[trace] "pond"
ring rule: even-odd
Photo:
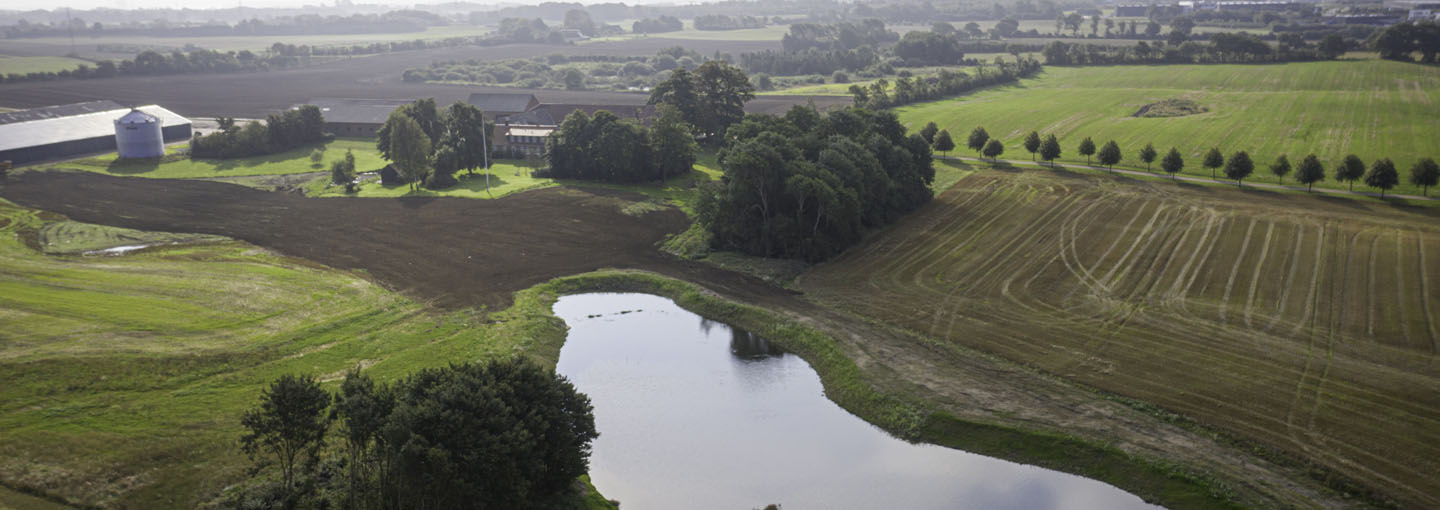
[[[593,445],[590,470],[593,483],[606,497],[620,500],[623,510],[708,509],[745,510],[778,503],[786,509],[1158,509],[1108,484],[1073,475],[932,445],[907,443],[845,411],[825,397],[818,374],[801,358],[785,353],[753,334],[702,318],[661,297],[643,294],[585,294],[560,297],[553,310],[570,328],[556,368],[592,399],[599,437]]]

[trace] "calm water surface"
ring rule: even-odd
[[[665,298],[642,294],[589,294],[561,297],[553,309],[571,327],[556,368],[592,399],[600,437],[594,444],[590,470],[593,482],[606,497],[618,499],[626,510],[685,509],[747,510],[778,502],[787,510],[828,509],[1154,509],[1137,497],[1106,484],[1081,477],[931,445],[904,443],[826,400],[818,375],[799,357],[782,353],[760,338],[687,312]]]

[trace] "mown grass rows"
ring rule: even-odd
[[[1258,165],[1253,182],[1277,182],[1263,167],[1284,153],[1295,163],[1312,152],[1331,170],[1346,154],[1356,154],[1367,162],[1382,158],[1393,158],[1403,177],[1395,192],[1418,194],[1422,191],[1405,178],[1411,165],[1422,157],[1440,157],[1433,142],[1440,133],[1440,71],[1433,67],[1377,60],[1266,65],[1116,66],[1053,68],[1014,87],[1000,87],[952,99],[899,108],[901,119],[913,131],[932,121],[956,135],[982,125],[1005,144],[1005,157],[1024,159],[1023,137],[1031,131],[1057,135],[1063,149],[1061,162],[1084,162],[1087,158],[1075,151],[1081,139],[1116,140],[1124,153],[1124,167],[1145,169],[1136,154],[1149,142],[1163,155],[1171,146],[1179,149],[1187,164],[1184,174],[1210,176],[1200,164],[1204,154],[1214,146],[1227,154],[1245,149]],[[1210,110],[1205,113],[1173,118],[1140,118],[1132,116],[1144,105],[1175,98],[1191,99]],[[1320,186],[1345,187],[1330,176]]]
[[[1437,350],[1433,318],[1440,295],[1422,278],[1434,273],[1433,253],[1440,248],[1440,234],[1427,216],[1381,211],[1362,220],[1324,210],[1332,205],[1318,200],[1295,205],[1252,197],[1208,200],[1150,185],[986,172],[969,178],[904,224],[805,276],[800,287],[819,298],[953,342],[995,353],[1102,389],[1144,400],[1318,461],[1407,502],[1433,504],[1434,481],[1422,474],[1434,469],[1440,430],[1440,380],[1426,362]]]

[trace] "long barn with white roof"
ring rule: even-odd
[[[161,124],[161,134],[165,143],[188,140],[192,133],[190,120],[160,106],[152,105],[128,108],[112,101],[102,100],[0,113],[0,161],[10,161],[16,166],[26,164],[115,151],[117,147],[116,120],[136,110],[157,118]]]

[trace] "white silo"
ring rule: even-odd
[[[160,157],[165,154],[161,120],[155,116],[133,108],[133,110],[114,121],[115,132],[118,154],[120,158],[147,158]]]

